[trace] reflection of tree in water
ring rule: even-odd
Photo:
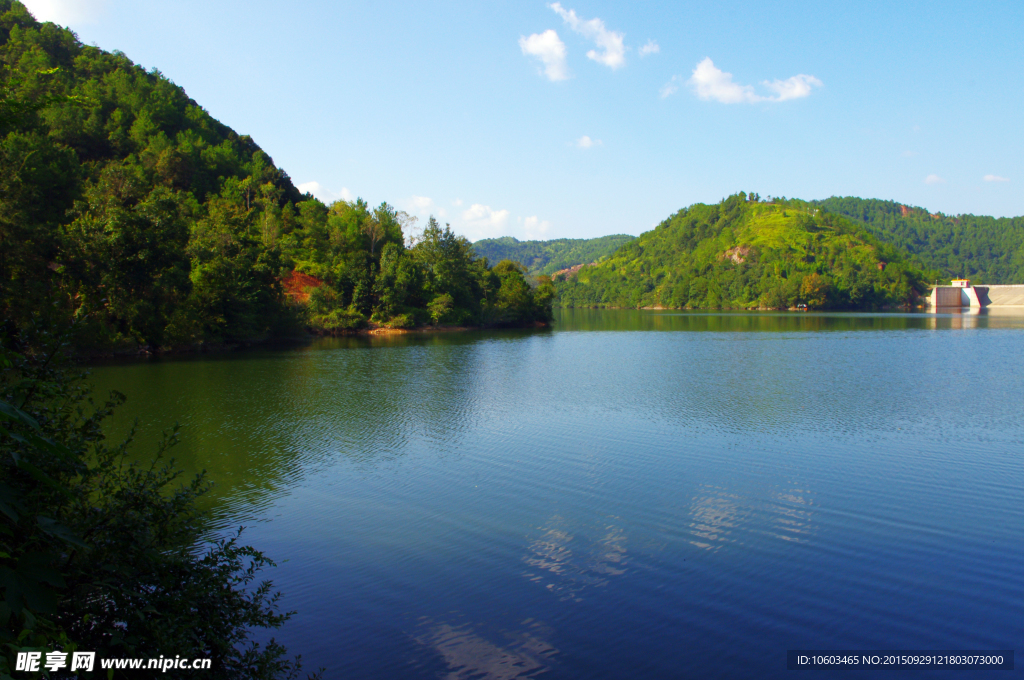
[[[253,518],[305,478],[341,461],[369,470],[406,455],[410,443],[422,442],[445,451],[455,450],[470,423],[474,398],[486,376],[481,374],[480,342],[451,335],[422,342],[382,342],[353,339],[327,340],[326,351],[312,349],[230,355],[189,361],[166,361],[97,367],[92,378],[100,395],[115,387],[131,397],[108,425],[108,434],[115,439],[123,437],[138,416],[141,425],[134,450],[146,461],[160,439],[160,432],[176,421],[182,424],[181,442],[171,453],[188,476],[204,469],[215,486],[204,501],[228,525]]]
[[[421,625],[422,633],[414,638],[421,645],[431,648],[439,654],[447,665],[449,672],[445,677],[451,680],[473,679],[500,680],[535,677],[549,670],[549,661],[559,651],[540,637],[550,635],[551,631],[537,622],[524,621],[524,630],[499,633],[503,639],[499,645],[477,633],[472,625],[453,626],[446,623],[438,624],[431,620],[424,620]]]
[[[592,527],[576,528],[577,534],[570,533],[569,523],[557,514],[548,522],[548,526],[539,528],[541,534],[530,543],[524,562],[537,571],[526,571],[525,576],[531,580],[541,584],[564,600],[582,601],[581,593],[589,587],[604,587],[609,581],[609,577],[623,575],[628,560],[626,554],[626,535],[622,529],[611,524],[593,528],[595,536],[587,536],[585,532]]]
[[[724,311],[719,312],[670,310],[616,310],[581,308],[561,308],[555,310],[555,324],[560,330],[583,331],[639,331],[726,332],[771,332],[780,333],[818,331],[902,330],[934,327],[934,323],[925,315],[824,313],[820,312],[811,313]]]
[[[695,496],[691,506],[690,537],[689,542],[696,547],[717,552],[723,545],[736,541],[731,535],[738,527],[743,518],[739,503],[740,497],[713,487],[704,487],[708,494]]]

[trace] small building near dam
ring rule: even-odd
[[[1024,307],[1024,285],[994,285],[972,286],[969,279],[954,279],[949,286],[938,286],[934,287],[927,303],[933,308],[951,308]]]

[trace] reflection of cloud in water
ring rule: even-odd
[[[814,501],[808,490],[794,488],[782,492],[776,495],[772,526],[768,533],[777,538],[788,541],[801,542],[811,533]]]
[[[808,490],[794,487],[772,494],[753,510],[744,498],[716,487],[705,486],[692,500],[690,511],[690,544],[709,551],[716,551],[728,544],[742,542],[743,532],[754,532],[791,542],[802,542],[812,533],[812,519],[814,511],[814,501]]]
[[[597,531],[598,537],[590,540],[575,536],[570,532],[564,519],[556,515],[549,522],[549,526],[540,528],[543,534],[530,543],[524,562],[539,571],[527,571],[525,576],[535,582],[543,583],[547,589],[559,595],[562,600],[581,601],[580,593],[588,587],[599,587],[607,585],[609,577],[625,574],[626,556],[626,536],[622,529],[610,524],[602,527]]]
[[[735,542],[729,535],[739,526],[742,516],[739,504],[740,497],[709,487],[710,494],[694,497],[691,509],[691,538],[689,542],[697,547],[716,552],[726,543]]]
[[[428,619],[422,625],[427,630],[416,641],[435,650],[446,662],[449,672],[445,677],[451,680],[475,679],[494,680],[507,680],[534,677],[549,670],[547,661],[559,651],[538,636],[548,633],[543,626],[525,620],[526,630],[502,634],[508,640],[504,646],[497,644],[475,633],[472,626],[466,625],[454,627],[448,624],[436,624]]]

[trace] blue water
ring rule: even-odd
[[[130,394],[118,426],[141,414],[139,450],[149,447],[159,428],[180,420],[184,435],[176,456],[189,469],[207,468],[217,485],[209,501],[224,528],[246,524],[245,538],[281,563],[270,575],[296,616],[275,636],[329,678],[824,678],[836,671],[786,671],[787,649],[1020,649],[1024,630],[1024,320],[912,315],[698,315],[612,311],[562,312],[553,329],[326,340],[298,349],[97,368],[95,382]],[[974,677],[972,670],[863,671],[840,670],[842,677]]]

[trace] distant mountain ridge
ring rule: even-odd
[[[619,234],[590,239],[558,239],[543,241],[522,241],[510,236],[493,239],[486,239],[475,242],[472,247],[478,256],[485,257],[492,263],[507,259],[521,263],[534,275],[550,275],[559,270],[582,264],[590,264],[610,255],[620,247],[636,238],[630,235]]]

